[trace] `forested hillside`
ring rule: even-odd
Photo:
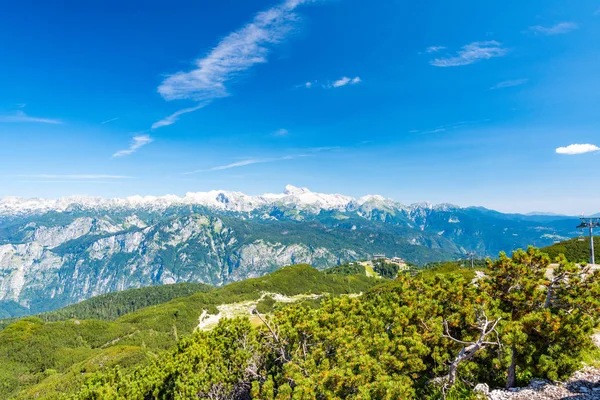
[[[215,288],[211,286],[198,283],[178,283],[180,284],[162,285],[127,290],[98,296],[70,306],[54,311],[38,315],[43,321],[52,321],[63,320],[71,318],[84,319],[92,319],[113,320],[123,315],[148,306],[165,303],[175,298],[188,296],[200,292],[207,292]]]
[[[206,291],[204,286],[196,287],[201,290],[190,296],[177,298],[162,304],[155,305],[131,312],[113,320],[114,313],[104,313],[108,298],[116,298],[122,300],[145,301],[141,295],[145,294],[156,299],[161,296],[150,294],[157,289],[161,295],[171,295],[176,286],[167,289],[147,288],[140,292],[132,291],[91,300],[81,308],[74,306],[51,314],[52,322],[46,322],[37,317],[30,317],[14,322],[0,332],[0,400],[16,396],[25,399],[35,396],[42,398],[57,398],[57,392],[75,393],[87,375],[95,371],[118,365],[122,368],[145,363],[174,346],[179,338],[190,335],[198,324],[203,310],[217,315],[219,305],[259,300],[263,293],[276,293],[289,296],[327,293],[333,295],[364,292],[379,282],[364,275],[346,276],[335,274],[324,274],[305,264],[285,268],[264,277],[234,283],[217,289]],[[107,320],[70,318],[73,312],[100,316]],[[181,286],[187,290],[194,286]]]
[[[213,289],[211,286],[197,283],[182,283],[178,284],[163,285],[140,288],[105,294],[50,312],[39,314],[38,317],[44,321],[52,321],[65,320],[70,318],[83,319],[90,319],[113,320],[124,314],[152,305],[164,303],[175,298],[187,296],[199,292],[206,292]],[[0,329],[1,329],[18,318],[8,318],[6,319],[0,319]],[[0,314],[0,318],[9,316]]]
[[[395,281],[374,288],[360,298],[344,297],[327,299],[316,309],[293,305],[265,320],[265,326],[254,327],[245,319],[223,321],[212,331],[199,332],[181,341],[176,349],[161,356],[149,364],[126,372],[118,369],[95,375],[86,382],[86,388],[76,396],[80,399],[114,398],[119,399],[171,398],[288,399],[442,398],[442,392],[451,398],[475,398],[465,382],[485,382],[491,385],[512,387],[533,377],[556,379],[566,376],[579,367],[583,354],[592,349],[591,335],[599,316],[600,274],[590,274],[563,259],[555,270],[555,279],[548,280],[545,273],[550,261],[548,256],[532,248],[517,252],[510,258],[503,255],[488,266],[485,277],[474,283],[458,274],[422,274],[412,278],[403,275]],[[512,285],[519,285],[520,291],[511,290]]]
[[[564,254],[569,261],[581,263],[589,263],[590,258],[589,247],[589,237],[580,237],[576,238],[554,244],[543,249],[550,257],[555,258],[562,254]],[[600,263],[600,237],[594,237],[594,246],[596,250],[595,258],[596,263]]]
[[[458,263],[437,264],[413,276],[402,274],[394,281],[368,278],[363,270],[340,266],[324,273],[307,266],[288,267],[262,278],[248,280],[131,312],[111,321],[71,319],[49,323],[32,317],[13,323],[0,333],[0,398],[157,399],[215,398],[234,399],[286,399],[443,398],[474,398],[469,382],[485,382],[493,386],[512,386],[525,383],[532,377],[559,379],[575,371],[593,347],[591,336],[600,316],[600,272],[592,273],[562,258],[551,280],[545,274],[551,258],[534,248],[490,261],[480,275]],[[236,307],[244,312],[236,318],[220,320],[213,328],[195,329],[207,313],[218,316]],[[298,296],[299,301],[289,303],[290,296]],[[517,284],[519,291],[511,290]]]

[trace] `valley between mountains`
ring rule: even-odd
[[[497,255],[499,251],[534,245],[542,247],[575,235],[575,221],[570,217],[505,214],[477,207],[463,208],[447,204],[433,205],[427,203],[407,205],[376,195],[365,196],[357,199],[337,194],[324,194],[288,185],[283,193],[252,196],[237,192],[215,191],[203,193],[189,193],[185,196],[143,197],[138,196],[119,199],[73,197],[49,199],[0,198],[0,318],[28,315],[55,309],[105,293],[147,286],[185,282],[196,282],[217,286],[267,274],[283,266],[304,263],[323,269],[354,260],[366,259],[378,254],[401,257],[416,264],[461,258],[474,251],[478,257]]]

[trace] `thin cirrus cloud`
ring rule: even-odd
[[[481,41],[468,44],[462,47],[455,56],[436,58],[430,61],[430,64],[437,67],[451,67],[469,65],[480,61],[503,56],[508,53],[508,49],[502,47],[501,43],[494,41]]]
[[[261,164],[298,159],[299,158],[314,156],[318,153],[340,150],[340,147],[336,146],[326,146],[314,148],[303,149],[304,153],[292,154],[279,157],[265,158],[252,158],[243,160],[228,164],[213,167],[205,169],[200,169],[183,173],[185,175],[226,170],[234,168],[238,168],[256,164]]]
[[[490,90],[494,90],[507,88],[519,86],[527,83],[529,79],[517,79],[515,80],[509,80],[501,82],[498,83],[490,88]]]
[[[113,118],[100,122],[101,125],[107,124],[108,123],[113,122],[119,119],[119,117],[114,117],[116,118]]]
[[[233,168],[237,168],[255,164],[258,164],[274,162],[288,160],[292,160],[301,157],[306,157],[306,154],[299,154],[295,155],[289,155],[281,157],[271,158],[262,158],[248,159],[236,162],[229,164],[217,166],[206,169],[194,170],[195,171],[185,172],[184,175],[187,175],[205,172],[211,172],[225,170]]]
[[[439,133],[457,129],[475,125],[491,121],[488,119],[480,119],[482,120],[461,121],[444,125],[438,126],[432,129],[421,130],[417,129],[413,129],[408,132],[410,133],[417,133],[424,134]]]
[[[0,115],[0,123],[34,123],[57,124],[62,124],[62,121],[55,119],[44,118],[29,116],[24,111],[19,110],[12,114]]]
[[[425,53],[435,53],[445,49],[447,48],[444,46],[430,46],[425,49]]]
[[[122,182],[128,179],[132,179],[135,177],[121,175],[99,174],[39,174],[35,175],[17,175],[21,178],[27,178],[17,181],[23,183],[50,184],[64,183],[69,184],[93,183],[94,184],[112,184]]]
[[[195,68],[189,71],[180,71],[167,77],[158,87],[158,91],[165,100],[182,100],[209,101],[230,96],[226,85],[245,71],[258,64],[265,64],[268,60],[268,56],[274,46],[282,42],[287,36],[293,32],[299,17],[295,12],[296,8],[303,4],[315,2],[317,0],[287,0],[283,3],[257,14],[252,21],[240,29],[231,33],[223,39],[204,57],[195,61]],[[179,115],[201,109],[192,107],[173,114],[175,118]],[[159,122],[155,123],[158,127],[170,125]]]
[[[89,180],[41,180],[30,179],[26,180],[18,180],[17,182],[21,183],[50,184],[56,184],[60,183],[67,184],[108,184],[123,183],[123,181],[117,180],[93,180],[95,179]]]
[[[600,147],[592,144],[572,144],[567,146],[557,148],[556,151],[557,154],[568,155],[576,155],[588,153],[596,152],[600,151]]]
[[[128,149],[120,150],[113,154],[113,157],[120,157],[127,156],[132,154],[140,148],[152,142],[154,140],[148,135],[140,135],[138,136],[134,136]]]
[[[108,179],[132,179],[132,176],[117,175],[101,174],[39,174],[35,175],[18,175],[21,177],[35,178],[42,179],[54,180],[58,179],[67,180],[85,180]]]
[[[550,27],[546,27],[539,25],[533,26],[529,28],[529,32],[540,35],[552,36],[553,35],[565,34],[577,29],[579,27],[576,23],[572,22],[562,22]]]
[[[156,129],[167,126],[171,125],[178,121],[179,117],[184,114],[193,112],[203,108],[211,102],[208,100],[201,103],[196,106],[179,110],[168,116],[156,122],[152,125],[151,129]]]

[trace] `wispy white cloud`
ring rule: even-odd
[[[186,175],[199,173],[204,172],[210,172],[242,167],[250,165],[274,162],[288,160],[292,160],[301,157],[306,157],[306,154],[298,154],[296,155],[289,155],[281,157],[271,158],[260,158],[248,159],[236,162],[229,164],[217,166],[206,169],[202,169],[188,172],[184,173]]]
[[[200,169],[183,173],[185,175],[207,172],[211,172],[224,170],[258,164],[270,163],[274,162],[292,160],[300,158],[314,156],[318,153],[334,151],[342,149],[338,146],[325,146],[321,147],[304,149],[296,149],[303,152],[301,153],[292,154],[279,157],[261,158],[251,158],[228,164],[213,167],[205,169]]]
[[[332,83],[331,86],[333,88],[337,88],[345,86],[349,84],[353,85],[362,82],[360,77],[357,76],[353,78],[349,78],[345,76],[341,78]]]
[[[600,151],[600,147],[592,144],[572,144],[565,147],[560,147],[556,149],[556,154],[571,155],[576,155]]]
[[[502,47],[501,43],[494,41],[481,41],[471,43],[464,46],[461,49],[455,56],[438,58],[431,60],[430,64],[437,67],[451,67],[469,65],[480,61],[503,56],[508,53],[508,49]]]
[[[318,80],[312,81],[308,81],[300,85],[297,85],[296,88],[303,88],[310,89],[314,87],[320,87],[324,89],[330,89],[342,87],[348,85],[352,85],[357,84],[362,82],[361,78],[357,76],[353,78],[350,78],[345,76],[333,82],[329,82],[325,84],[319,84]]]
[[[86,180],[101,179],[130,179],[134,177],[129,176],[120,175],[100,174],[63,174],[65,175],[57,174],[38,174],[36,175],[19,175],[25,177],[45,179],[82,179]]]
[[[306,150],[310,152],[313,153],[323,152],[340,150],[343,149],[339,146],[323,146],[321,147],[310,148]]]
[[[151,129],[156,129],[174,124],[179,118],[179,116],[196,111],[208,105],[211,101],[205,101],[193,107],[183,109],[176,112],[156,122],[152,125]]]
[[[18,180],[15,182],[24,183],[49,184],[65,183],[66,184],[88,184],[86,183],[95,184],[105,184],[124,183],[123,181],[115,180],[37,180]]]
[[[445,132],[446,130],[446,128],[441,127],[430,130],[426,130],[419,133],[425,134],[438,133]]]
[[[490,121],[489,119],[480,119],[482,120],[461,121],[444,125],[438,126],[432,129],[421,130],[417,129],[413,129],[408,132],[411,133],[418,133],[422,134],[439,133],[457,129]]]
[[[112,118],[101,122],[99,123],[103,125],[114,121],[115,121],[119,119],[119,117],[114,117],[116,118]]]
[[[195,68],[190,71],[181,71],[167,77],[158,88],[158,92],[167,100],[182,99],[189,99],[200,101],[221,98],[230,95],[225,85],[241,73],[258,64],[267,63],[267,58],[273,46],[283,41],[293,31],[296,21],[300,18],[294,11],[299,5],[315,1],[313,0],[287,0],[279,5],[257,14],[251,22],[237,31],[230,34],[220,41],[217,46],[204,57],[195,61]]]
[[[444,46],[431,46],[425,49],[425,53],[435,53],[445,49],[447,48]]]
[[[134,136],[131,143],[129,149],[121,150],[113,154],[113,157],[120,157],[130,155],[136,151],[140,148],[152,142],[154,140],[148,135],[141,135],[137,136]]]
[[[55,119],[43,118],[35,117],[27,115],[24,111],[19,110],[11,114],[0,115],[0,123],[25,123],[29,122],[34,123],[59,124],[63,123],[59,120]]]
[[[286,129],[282,128],[274,132],[274,136],[282,137],[283,136],[287,136],[289,133],[290,132]]]
[[[533,26],[529,28],[529,31],[538,34],[550,36],[553,35],[564,34],[572,31],[578,29],[578,24],[571,22],[562,22],[550,27],[546,27],[539,25]]]
[[[518,79],[514,80],[509,80],[501,82],[498,83],[490,88],[490,90],[493,90],[506,88],[518,86],[522,85],[528,82],[528,79]]]

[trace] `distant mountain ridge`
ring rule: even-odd
[[[283,205],[315,210],[348,210],[357,209],[365,205],[401,208],[409,210],[419,208],[439,208],[458,207],[448,204],[432,205],[428,203],[421,203],[405,206],[398,202],[379,195],[367,195],[358,199],[339,194],[333,194],[315,193],[306,188],[299,188],[288,184],[282,194],[265,193],[261,195],[253,196],[238,192],[215,190],[207,192],[190,192],[182,197],[173,195],[159,196],[132,196],[124,198],[108,198],[84,196],[72,196],[55,199],[4,197],[0,198],[0,215],[8,216],[34,214],[50,212],[67,212],[76,210],[105,209],[123,208],[128,209],[144,209],[158,210],[182,206],[202,206],[226,211],[249,212],[265,207]]]
[[[52,200],[38,199],[2,198],[0,202],[0,307],[6,316],[47,311],[105,293],[150,285],[184,282],[198,282],[217,286],[271,272],[285,265],[305,263],[324,269],[347,261],[368,258],[377,253],[398,256],[415,263],[454,259],[474,250],[480,256],[495,256],[499,251],[534,245],[542,247],[577,235],[577,221],[569,217],[533,216],[505,214],[479,207],[464,208],[448,204],[432,205],[428,203],[407,205],[376,195],[364,196],[358,199],[338,194],[314,193],[307,189],[288,185],[283,193],[251,196],[236,192],[219,191],[189,193],[185,196],[142,197],[136,196],[123,199],[107,199],[87,197],[71,197]]]

